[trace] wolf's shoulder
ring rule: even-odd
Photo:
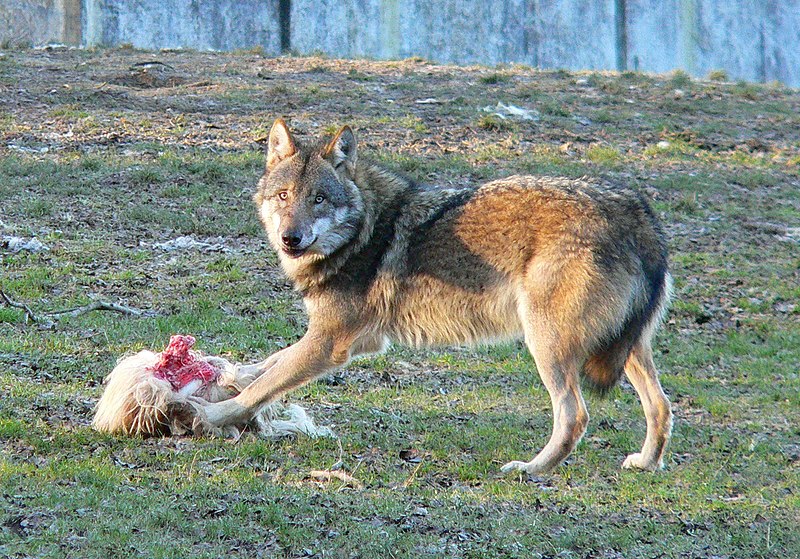
[[[416,183],[408,188],[404,194],[404,199],[397,221],[397,229],[414,229],[427,223],[434,221],[449,211],[456,209],[468,202],[477,192],[478,187],[445,187]]]

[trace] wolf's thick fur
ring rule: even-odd
[[[665,244],[659,224],[646,201],[633,190],[588,179],[515,176],[467,189],[443,189],[421,185],[358,157],[354,133],[346,126],[330,141],[304,147],[297,144],[283,121],[277,120],[270,134],[267,168],[254,199],[265,228],[284,269],[303,297],[309,316],[309,329],[299,342],[244,370],[260,377],[234,399],[216,404],[199,403],[210,423],[217,425],[240,421],[285,392],[307,382],[361,354],[381,351],[392,341],[417,347],[457,343],[474,343],[524,337],[553,403],[554,427],[550,441],[531,462],[509,462],[502,469],[538,473],[550,470],[566,458],[585,432],[588,417],[580,386],[581,375],[600,390],[612,387],[625,372],[644,404],[648,434],[642,452],[630,455],[622,466],[653,470],[660,468],[673,421],[669,403],[661,388],[652,358],[651,339],[668,302],[670,287]]]

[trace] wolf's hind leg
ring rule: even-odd
[[[650,340],[642,339],[635,345],[625,365],[625,373],[637,392],[643,406],[647,424],[647,435],[641,452],[628,455],[623,464],[623,468],[632,468],[653,471],[663,468],[663,455],[671,434],[672,422],[672,414],[669,401],[663,391],[658,378],[658,374],[653,359]]]
[[[547,338],[526,333],[526,342],[533,355],[539,374],[550,395],[553,409],[553,430],[549,442],[530,462],[514,461],[507,463],[501,468],[504,473],[517,470],[532,474],[546,473],[562,463],[573,450],[585,432],[589,416],[581,393],[579,379],[579,360],[574,357],[560,359],[551,354]]]

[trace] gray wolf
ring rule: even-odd
[[[210,424],[217,426],[241,422],[286,392],[347,363],[353,356],[383,351],[391,342],[420,347],[524,338],[553,404],[553,430],[549,442],[531,461],[509,461],[501,470],[537,474],[552,470],[570,454],[585,432],[589,416],[581,391],[582,378],[601,390],[611,388],[625,373],[644,406],[648,432],[642,450],[627,457],[622,467],[650,470],[661,468],[672,425],[672,414],[653,361],[651,340],[671,296],[665,241],[656,217],[641,195],[630,189],[588,179],[515,176],[471,188],[445,189],[422,185],[360,157],[354,132],[346,125],[330,140],[301,146],[282,119],[277,119],[270,132],[265,173],[259,182],[254,200],[265,229],[284,270],[302,296],[309,316],[308,331],[298,342],[243,370],[259,377],[233,399],[218,403],[194,402]]]

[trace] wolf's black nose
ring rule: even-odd
[[[289,232],[283,235],[282,235],[281,239],[285,246],[290,248],[294,248],[298,246],[302,241],[302,237],[293,232]]]

